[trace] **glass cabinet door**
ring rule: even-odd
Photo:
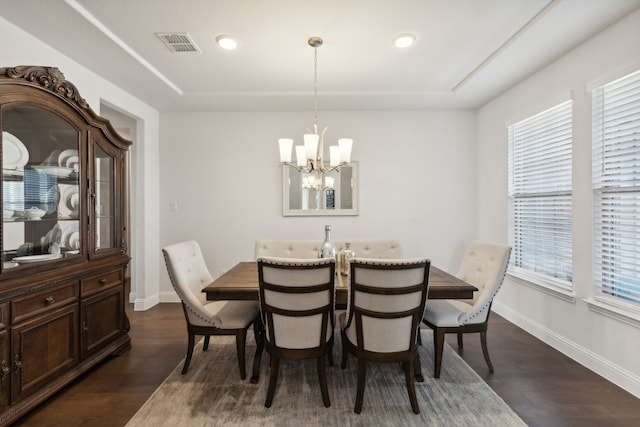
[[[98,144],[94,144],[93,152],[94,178],[95,193],[94,197],[95,223],[95,230],[94,247],[96,252],[117,247],[116,234],[115,171],[116,159]]]
[[[17,104],[3,107],[1,116],[2,132],[2,270],[6,271],[26,265],[80,254],[82,242],[80,224],[81,199],[79,193],[79,180],[81,164],[79,148],[80,132],[66,119],[50,111],[38,107]]]

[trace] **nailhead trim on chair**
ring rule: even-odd
[[[479,322],[472,322],[472,320],[476,319],[481,316],[488,317],[490,309],[493,299],[500,289],[504,281],[504,278],[506,274],[506,268],[505,268],[500,278],[500,281],[498,285],[484,304],[480,306],[480,309],[474,314],[465,319],[461,324],[464,325],[477,323]],[[483,266],[479,264],[476,268],[476,272],[483,272]],[[476,254],[475,250],[471,249],[468,255],[473,258]],[[494,255],[489,255],[488,260],[493,262],[497,260]],[[510,255],[511,249],[509,249],[507,256],[507,264],[508,262],[508,258]],[[460,278],[467,282],[467,276],[464,276]],[[473,307],[474,310],[477,307]]]
[[[353,258],[352,261],[356,260],[360,263],[366,265],[386,265],[390,264],[399,265],[406,265],[418,263],[423,262],[427,259],[423,258],[413,258],[391,259],[367,258],[361,258],[356,256],[356,258]]]
[[[316,266],[329,264],[331,260],[336,261],[332,258],[304,259],[288,258],[274,257],[270,257],[265,256],[257,259],[259,260],[264,260],[268,261],[271,265],[292,266],[298,266],[302,265],[309,266]]]
[[[204,317],[197,312],[192,309],[189,304],[185,304],[184,305],[190,313],[192,313],[199,319],[212,326],[216,327],[219,326],[210,320],[212,319]],[[168,269],[168,274],[170,278],[170,281],[177,293],[178,291],[174,285],[175,281],[175,278],[172,273],[171,269]],[[183,302],[184,303],[184,299]]]

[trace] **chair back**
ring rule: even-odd
[[[214,280],[207,268],[199,244],[195,241],[186,241],[167,246],[162,249],[169,277],[173,287],[180,298],[185,308],[185,312],[192,324],[200,324],[204,323],[214,326],[218,326],[220,322],[205,309],[206,299],[202,289]]]
[[[278,257],[304,259],[317,259],[322,240],[255,240],[254,258],[257,259],[261,257]],[[351,249],[355,251],[356,256],[364,258],[385,258],[392,259],[401,257],[401,250],[399,241],[394,239],[388,239],[386,240],[336,240],[333,242],[338,250],[342,249],[348,241],[351,245]]]
[[[390,353],[407,351],[415,349],[417,330],[422,319],[427,297],[430,259],[396,259],[390,260],[354,258],[351,263],[351,280],[348,310],[348,319],[345,328],[345,333],[348,339],[362,350],[381,353]]]
[[[460,320],[461,324],[472,323],[482,323],[487,319],[492,301],[501,286],[508,264],[511,248],[506,246],[477,241],[470,241],[467,246],[460,267],[456,276],[462,280],[478,288],[472,300],[468,302],[474,306]]]
[[[309,260],[286,258],[260,257],[258,261],[260,306],[266,330],[267,345],[273,348],[294,349],[311,349],[323,347],[333,337],[334,321],[334,292],[335,262],[334,258]]]

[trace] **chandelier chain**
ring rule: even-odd
[[[318,106],[317,99],[317,75],[318,63],[317,56],[318,58],[317,51],[317,47],[314,47],[314,129],[317,133],[317,126],[318,122],[317,113]]]

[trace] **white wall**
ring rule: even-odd
[[[276,138],[290,136],[298,141],[311,120],[311,112],[245,113],[188,113],[159,115],[155,110],[0,17],[0,39],[12,41],[2,45],[0,67],[29,64],[58,66],[98,113],[100,101],[138,119],[136,142],[132,149],[133,169],[132,198],[132,277],[136,310],[149,308],[161,300],[175,300],[159,251],[166,244],[193,238],[201,242],[214,277],[240,260],[252,259],[255,238],[322,239],[324,224],[332,224],[334,238],[399,238],[406,256],[428,255],[440,267],[454,271],[466,240],[474,238],[498,242],[507,242],[507,145],[506,122],[549,105],[552,100],[573,91],[575,121],[574,272],[576,303],[569,303],[507,278],[493,309],[586,365],[640,396],[640,329],[590,311],[582,299],[591,296],[590,100],[584,85],[640,60],[640,12],[636,12],[477,111],[434,111],[320,112],[321,124],[329,126],[327,140],[348,136],[355,138],[354,159],[360,162],[361,214],[357,217],[301,218],[281,217],[280,173]],[[179,212],[169,212],[169,201],[178,201]]]
[[[591,227],[591,99],[585,85],[635,64],[640,69],[640,14],[639,10],[529,78],[480,109],[477,118],[478,165],[477,169],[478,193],[478,238],[506,242],[508,233],[507,176],[507,132],[505,124],[550,106],[558,99],[572,94],[574,109],[574,210],[573,257],[575,302],[567,302],[507,277],[494,305],[494,310],[570,356],[640,397],[640,329],[591,311],[583,299],[592,296]]]
[[[360,215],[355,217],[282,217],[281,178],[277,138],[292,137],[298,144],[312,119],[312,112],[198,113],[168,113],[161,116],[161,244],[165,245],[187,239],[196,239],[201,243],[209,268],[215,277],[240,261],[253,259],[254,241],[260,239],[324,239],[324,224],[332,224],[332,237],[336,239],[365,238],[398,238],[403,248],[403,256],[430,256],[434,264],[451,270],[458,264],[465,242],[475,236],[475,113],[466,111],[387,111],[367,112],[357,111],[329,112],[319,111],[320,126],[329,126],[324,140],[335,143],[338,137],[348,136],[354,139],[353,160],[360,162]],[[172,298],[173,293],[165,272],[162,277],[163,301]],[[178,212],[169,212],[169,201],[178,202]]]
[[[132,256],[132,288],[137,290],[136,308],[148,308],[157,302],[160,265],[159,253],[158,188],[158,140],[159,116],[157,111],[97,75],[0,17],[0,40],[5,41],[0,52],[0,66],[7,67],[22,65],[36,65],[53,66],[59,68],[68,80],[72,82],[93,109],[99,114],[101,102],[129,115],[137,120],[136,144],[131,147],[131,157],[133,162],[132,191],[132,203],[133,241],[129,243]]]

